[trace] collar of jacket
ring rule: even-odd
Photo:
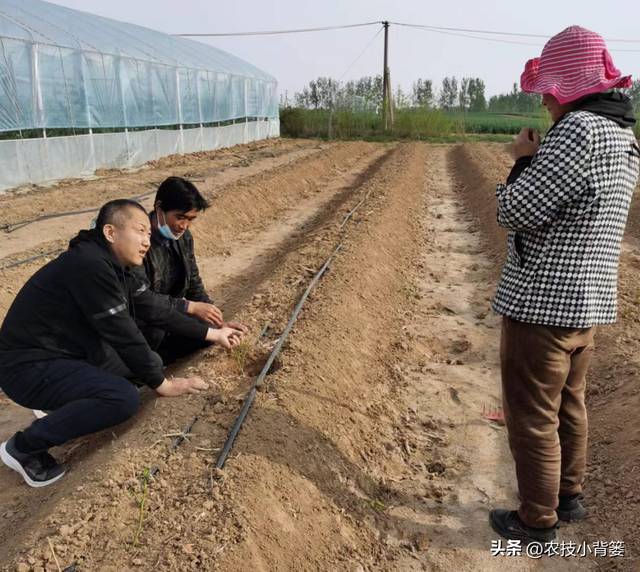
[[[629,97],[620,92],[604,92],[594,94],[581,99],[572,110],[561,116],[552,126],[547,133],[548,136],[558,124],[569,114],[578,111],[587,111],[606,118],[614,122],[623,128],[629,128],[635,126],[637,121],[634,115],[632,102]]]
[[[89,230],[81,230],[76,237],[72,238],[69,244],[69,249],[80,248],[89,245],[94,245],[100,249],[104,255],[115,268],[116,270],[123,271],[128,269],[123,267],[113,252],[111,247],[101,230],[97,229],[93,229]]]
[[[587,111],[606,118],[614,122],[623,128],[628,128],[636,125],[636,119],[634,115],[632,100],[626,95],[620,92],[605,92],[591,95],[580,100],[574,108],[574,111]]]

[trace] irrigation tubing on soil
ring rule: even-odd
[[[288,324],[260,374],[249,395],[231,432],[228,437],[220,456],[216,464],[216,469],[222,469],[225,463],[231,449],[258,391],[263,384],[264,380],[283,345],[285,340],[294,324],[308,296],[315,285],[325,272],[335,256],[340,250],[344,243],[344,239],[337,246],[319,271],[312,280],[299,302]],[[373,189],[370,189],[362,200],[350,211],[342,222],[339,228],[342,229],[355,212],[369,197]],[[263,330],[262,334],[267,330]]]
[[[269,329],[270,325],[268,324],[264,326],[259,335],[254,343],[254,346],[256,346],[267,331]]]
[[[31,223],[46,220],[69,216],[89,213],[99,211],[101,207],[92,208],[45,215],[41,215],[37,217],[15,223],[8,223],[0,225],[0,229],[6,230],[4,232],[10,233]],[[130,198],[130,200],[137,200],[143,198],[156,192],[156,189]]]
[[[369,190],[365,197],[356,205],[352,211],[350,211],[343,221],[340,226],[340,228],[343,228],[344,226],[352,216],[359,208],[368,198],[371,192],[371,190]]]
[[[198,417],[194,417],[182,434],[181,434],[176,437],[172,446],[166,455],[165,460],[169,459],[172,453],[176,451],[179,446],[183,443],[198,419]],[[155,465],[149,470],[149,478],[154,477],[159,471],[159,467]]]
[[[24,259],[0,266],[0,270],[2,270],[14,267],[49,255],[54,254],[63,250],[62,248],[58,248]]]
[[[36,222],[63,217],[89,213],[99,211],[101,207],[93,208],[43,215],[15,223],[8,223],[0,224],[0,230],[5,230],[5,232],[10,233],[30,224]],[[205,175],[217,174],[225,171],[230,167],[238,167],[242,164],[239,161],[222,168],[207,172]],[[150,191],[131,197],[130,200],[138,200],[157,192],[157,189]],[[186,177],[190,182],[205,182],[205,179],[194,179]],[[161,184],[158,182],[150,183],[157,187]],[[280,154],[294,152],[292,151],[286,151]]]
[[[349,212],[347,216],[345,218],[339,228],[343,228],[344,226],[359,207],[364,203],[366,199],[362,199],[356,206],[353,210]]]
[[[263,384],[264,380],[270,369],[275,359],[280,351],[304,304],[312,289],[328,268],[334,257],[340,250],[343,245],[343,241],[339,244],[315,276],[307,288],[300,300],[288,324],[255,383],[227,440],[220,456],[216,464],[216,469],[222,469],[242,425],[258,391]]]
[[[44,215],[28,220],[17,223],[0,225],[0,229],[4,229],[7,234],[34,222],[68,216],[76,215],[99,211],[101,207],[95,208]],[[49,255],[57,253],[63,250],[62,248],[57,248],[52,250],[30,257],[0,266],[0,270],[11,268]],[[139,200],[158,191],[155,190],[131,197],[131,200]]]
[[[195,418],[191,421],[182,434],[177,436],[170,450],[167,452],[166,459],[170,457],[172,453],[176,451],[179,446],[183,443],[198,419],[198,417],[193,417]],[[261,331],[254,345],[256,345],[269,328],[271,326],[267,323]],[[151,469],[149,473],[150,478],[155,476],[159,471],[159,467],[155,464]]]

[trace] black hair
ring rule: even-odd
[[[205,210],[210,206],[208,202],[200,193],[194,184],[184,178],[178,177],[169,177],[159,187],[155,198],[154,205],[159,201],[161,202],[162,210],[166,212],[171,211],[187,212],[193,210],[200,212]]]
[[[119,228],[123,228],[124,224],[130,217],[131,210],[138,209],[146,214],[145,208],[139,203],[133,200],[127,199],[116,199],[109,202],[102,206],[99,212],[96,222],[96,228],[102,230],[106,224],[110,224]]]

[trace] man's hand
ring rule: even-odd
[[[189,301],[187,313],[195,316],[215,326],[221,326],[223,317],[222,313],[215,305],[202,302]]]
[[[221,344],[220,345],[224,348],[229,350],[241,343],[244,335],[243,331],[229,327],[222,327],[224,328],[216,329],[210,328],[205,339],[209,342]]]
[[[243,334],[248,332],[249,330],[250,329],[246,326],[235,322],[223,322],[220,327],[227,328],[231,328],[236,330],[240,330]]]
[[[522,157],[529,156],[534,156],[537,152],[541,141],[540,134],[534,128],[528,127],[523,128],[513,144],[512,149],[512,155],[515,161]]]
[[[190,378],[181,378],[165,379],[163,383],[158,387],[155,390],[157,394],[163,397],[175,397],[190,394],[197,394],[202,391],[206,390],[210,387],[209,383],[198,377],[194,377]]]

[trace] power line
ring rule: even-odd
[[[448,35],[495,42],[511,44],[534,46],[543,48],[544,44],[525,42],[521,42],[510,40],[506,40],[494,38],[488,38],[467,34],[444,31],[440,28],[433,28],[419,25],[401,24],[395,24],[398,25],[423,31]],[[640,53],[640,50],[612,49],[611,52],[629,52]]]
[[[479,36],[450,32],[424,26],[417,26],[405,24],[401,24],[402,26],[428,32],[454,36],[463,37],[482,40],[503,43],[523,45],[543,47],[543,44],[505,40],[494,38],[486,38]]]
[[[374,22],[370,22],[357,24],[332,26],[316,28],[298,29],[287,30],[267,31],[254,31],[246,32],[224,33],[199,33],[177,34],[172,34],[173,36],[188,37],[214,37],[237,36],[271,35],[286,34],[326,31],[353,28],[369,26],[383,23],[380,21],[376,21]]]
[[[439,30],[453,32],[462,32],[509,36],[524,37],[529,37],[547,39],[551,38],[552,36],[536,34],[517,33],[511,32],[492,31],[471,29],[451,28],[426,25],[400,23],[398,22],[389,22],[392,24],[403,26],[419,28],[424,28],[432,30]],[[610,42],[633,43],[640,43],[640,40],[626,39],[605,39],[605,41]]]
[[[416,29],[424,31],[474,39],[502,43],[542,47],[543,44],[483,37],[469,34],[482,34],[549,39],[552,36],[533,34],[480,30],[432,26],[394,22],[389,22],[389,24]],[[383,23],[382,21],[355,24],[301,29],[221,33],[203,33],[173,34],[173,36],[186,37],[221,37],[244,36],[273,35],[318,32],[365,27]],[[640,40],[624,39],[604,39],[608,42],[640,43]],[[611,49],[610,52],[617,52],[640,53],[640,50],[626,49]]]
[[[396,22],[389,22],[392,24],[405,27],[419,28],[426,29],[431,31],[456,32],[479,33],[496,35],[500,35],[522,37],[531,37],[548,39],[550,36],[535,34],[530,34],[506,32],[480,30],[466,29],[452,28],[415,24],[411,24]],[[540,45],[538,44],[529,44],[532,45]]]
[[[349,67],[342,75],[337,82],[340,83],[344,77],[353,67],[359,60],[373,43],[378,36],[384,28],[384,26],[382,26],[363,50]]]
[[[173,36],[188,37],[222,37],[237,36],[272,35],[328,31],[369,26],[384,23],[381,21],[313,28],[282,30],[257,31],[226,33],[199,33],[173,34]],[[455,32],[521,37],[548,39],[552,37],[548,35],[497,31],[493,30],[484,30],[444,27],[396,22],[388,22],[394,25],[423,29],[430,31]],[[604,39],[608,42],[629,43],[640,43],[640,40],[632,39]],[[489,38],[480,38],[473,36],[468,36],[478,39],[482,39],[489,40]],[[635,50],[611,50],[614,51],[637,51]],[[525,45],[541,45],[539,44],[522,44]]]

